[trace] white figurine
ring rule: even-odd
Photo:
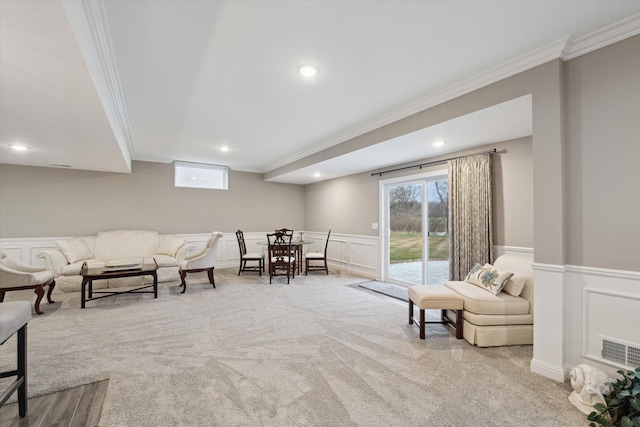
[[[604,384],[610,381],[607,375],[602,371],[586,364],[581,364],[570,370],[570,376],[571,384],[574,390],[569,397],[570,402],[582,412],[587,415],[594,411],[593,404],[600,403],[606,405],[604,395],[609,393],[610,387]]]

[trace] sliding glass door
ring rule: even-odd
[[[426,236],[428,248],[427,265],[427,274],[424,283],[440,285],[449,279],[449,239],[448,194],[448,179],[446,177],[427,181],[427,197],[428,201],[427,206],[428,219]]]
[[[385,235],[385,280],[409,286],[419,284],[441,284],[448,279],[448,179],[441,175],[416,181],[395,182],[385,185],[384,210],[386,214],[384,227]]]
[[[387,191],[388,205],[388,222],[387,226],[388,234],[388,276],[390,280],[404,282],[411,284],[421,284],[423,276],[423,264],[424,240],[422,231],[423,215],[424,183],[419,182],[389,186]]]

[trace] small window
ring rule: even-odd
[[[210,189],[228,190],[228,168],[224,166],[183,162],[175,162],[174,163],[175,178],[174,183],[175,187],[180,187]]]

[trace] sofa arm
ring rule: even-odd
[[[68,265],[68,261],[61,251],[57,249],[51,249],[38,253],[37,257],[45,260],[47,264],[47,269],[53,271],[56,277],[62,275],[62,268]]]
[[[176,253],[175,257],[176,257],[178,264],[180,264],[180,262],[185,260],[187,256],[191,251],[195,249],[195,247],[193,244],[185,243],[180,247]]]
[[[0,288],[5,287],[15,287],[28,286],[33,285],[34,281],[34,275],[28,272],[24,272],[13,270],[2,265],[0,265]]]

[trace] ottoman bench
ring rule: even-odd
[[[460,339],[463,338],[463,321],[462,317],[464,301],[462,297],[452,290],[443,286],[431,285],[419,285],[409,287],[409,324],[418,323],[420,334],[420,339],[425,339],[425,323],[433,324],[432,323],[446,324],[454,327],[456,332],[456,338]],[[437,321],[425,321],[425,309],[441,309],[441,320]],[[447,309],[456,312],[456,321],[454,324],[446,315]],[[414,319],[414,303],[419,309],[419,320]]]

